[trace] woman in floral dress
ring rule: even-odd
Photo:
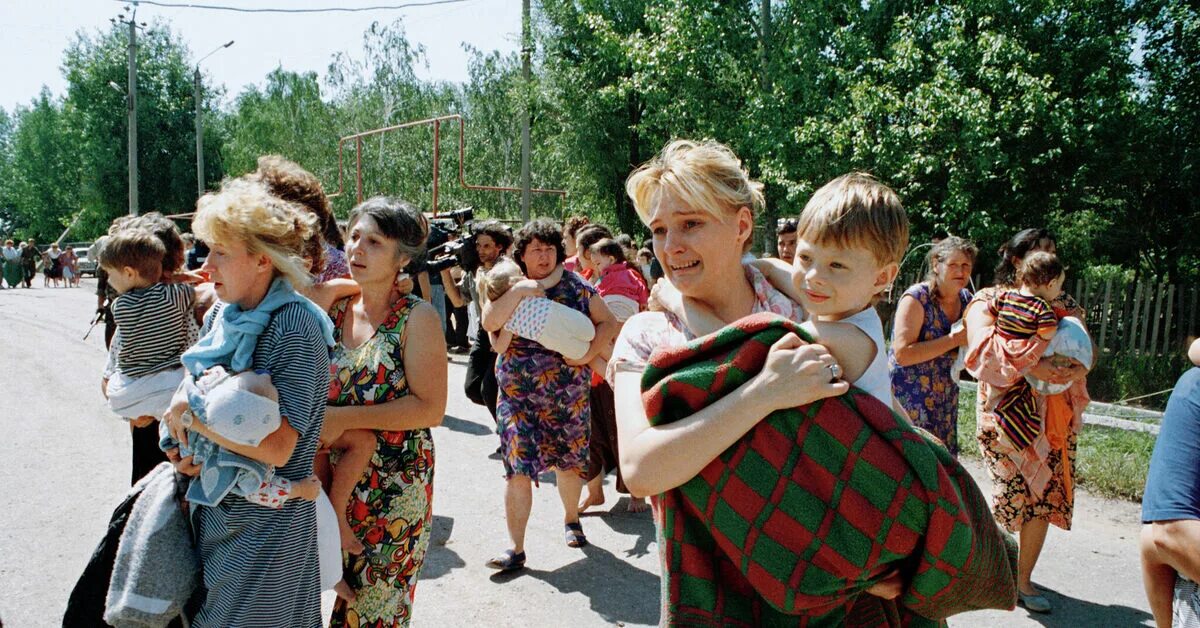
[[[898,303],[889,358],[889,368],[894,396],[913,424],[928,431],[941,440],[953,457],[958,455],[957,419],[959,386],[951,371],[960,347],[967,343],[963,325],[953,330],[972,294],[966,289],[978,251],[971,242],[951,235],[938,243],[929,251],[929,273],[925,281],[914,285],[904,292]]]
[[[434,450],[430,429],[442,423],[446,402],[445,343],[435,309],[414,296],[395,297],[392,288],[397,273],[423,249],[429,226],[420,211],[402,202],[376,196],[355,208],[350,217],[347,253],[353,278],[362,287],[361,295],[336,302],[329,313],[334,320],[336,344],[331,362],[332,379],[322,442],[333,443],[345,430],[364,429],[376,432],[376,448],[368,468],[354,490],[346,511],[350,527],[365,547],[360,554],[346,554],[345,579],[355,595],[353,602],[338,598],[330,625],[357,627],[408,626],[417,580],[429,543],[432,521]]]
[[[596,334],[586,355],[571,361],[533,341],[516,336],[495,362],[499,394],[497,416],[506,476],[506,522],[513,547],[487,564],[504,572],[525,566],[524,533],[532,503],[532,487],[541,473],[554,469],[558,491],[563,504],[566,541],[569,547],[581,547],[587,543],[579,522],[579,499],[588,465],[590,364],[596,356],[606,358],[619,326],[594,288],[575,273],[564,271],[565,251],[561,229],[554,222],[542,218],[526,224],[516,235],[513,256],[527,278],[484,309],[482,324],[489,331],[499,331],[524,296],[542,296],[587,314],[596,326]]]
[[[1026,229],[1016,234],[1000,251],[1002,259],[995,272],[995,286],[978,291],[964,311],[968,341],[967,370],[980,381],[977,402],[978,438],[985,465],[993,485],[993,513],[998,523],[1019,536],[1018,586],[1019,602],[1033,612],[1050,612],[1051,604],[1030,580],[1045,541],[1050,523],[1069,531],[1073,512],[1073,484],[1077,436],[1083,424],[1082,414],[1089,402],[1085,377],[1091,366],[1075,362],[1070,366],[1056,366],[1039,352],[1010,355],[1001,345],[988,304],[1000,290],[1014,286],[1016,269],[1027,254],[1034,251],[1056,252],[1056,245],[1050,233],[1042,229]],[[1027,375],[1054,384],[1072,383],[1065,392],[1055,395],[1035,394],[1042,420],[1042,430],[1031,444],[1019,451],[999,431],[995,409],[1006,390]],[[1064,293],[1050,303],[1057,319],[1067,316],[1083,317],[1083,311],[1071,296]]]

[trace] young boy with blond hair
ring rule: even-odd
[[[840,367],[840,377],[865,391],[904,416],[892,395],[882,323],[873,306],[895,279],[910,236],[906,213],[896,193],[869,174],[856,172],[837,177],[818,190],[804,208],[797,225],[797,247],[792,265],[771,257],[748,262],[764,274],[772,286],[803,306],[809,318],[802,327],[831,352]],[[724,326],[714,315],[684,304],[676,289],[660,281],[652,295],[653,304],[678,314],[686,309],[688,319],[713,330]]]

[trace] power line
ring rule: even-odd
[[[349,13],[373,11],[399,10],[408,8],[462,3],[470,0],[431,0],[394,5],[381,5],[361,7],[336,7],[297,9],[279,8],[251,8],[204,4],[159,2],[154,0],[137,0],[137,4],[142,4],[168,8],[180,8],[227,11],[246,13],[329,13],[334,12]],[[113,0],[117,2],[129,3],[129,0]]]

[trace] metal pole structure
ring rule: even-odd
[[[203,196],[206,190],[204,172],[203,141],[202,104],[200,63],[217,52],[232,45],[235,41],[231,40],[202,57],[197,61],[194,73],[195,128],[196,146],[197,190],[198,197]]]
[[[197,181],[197,198],[204,195],[205,189],[203,146],[202,108],[201,91],[201,76],[198,63],[194,73],[195,128],[196,169]]]
[[[530,162],[531,144],[530,140],[531,94],[531,53],[530,0],[522,0],[522,67],[524,91],[524,110],[522,118],[521,151],[521,216],[524,223],[530,219],[531,182],[530,169]]]
[[[139,214],[138,191],[137,127],[137,98],[136,33],[137,29],[135,9],[128,22],[129,30],[127,94],[128,160],[129,215],[135,216]]]
[[[760,29],[761,73],[760,82],[764,106],[772,101],[772,78],[770,65],[771,45],[771,0],[760,0]],[[764,209],[765,229],[765,251],[767,256],[774,257],[778,255],[777,235],[778,223],[778,210],[771,202],[767,202]]]

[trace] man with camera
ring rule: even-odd
[[[496,355],[492,348],[488,333],[479,323],[483,301],[477,279],[494,266],[512,244],[512,236],[508,228],[498,221],[490,220],[471,224],[467,229],[469,235],[451,243],[454,255],[436,259],[429,265],[440,270],[447,295],[455,308],[470,302],[469,314],[474,335],[468,358],[467,371],[464,388],[467,397],[473,402],[487,407],[494,420],[496,416],[497,386],[494,370]],[[453,280],[449,270],[456,265],[463,269],[463,277],[458,283]]]

